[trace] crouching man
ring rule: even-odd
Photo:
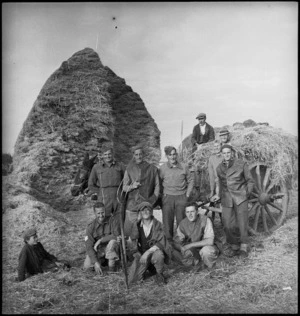
[[[175,249],[180,250],[182,255],[182,263],[186,266],[195,266],[196,271],[200,271],[206,268],[211,268],[215,265],[219,252],[218,248],[214,244],[214,232],[212,222],[207,216],[198,214],[198,208],[196,203],[190,201],[185,208],[186,217],[179,223],[176,236],[174,239],[175,243],[174,244]]]
[[[134,243],[136,240],[137,251],[134,255],[135,259],[129,269],[128,283],[130,284],[144,279],[146,271],[156,273],[156,282],[159,284],[167,283],[163,274],[165,262],[167,264],[171,257],[171,247],[166,238],[162,225],[153,215],[153,205],[147,202],[142,202],[138,207],[141,217],[141,219],[134,225],[130,237]]]
[[[93,206],[95,218],[87,227],[86,231],[85,242],[87,254],[83,267],[85,271],[90,268],[94,268],[95,272],[101,275],[103,274],[102,268],[106,260],[108,260],[108,268],[110,272],[114,272],[116,269],[116,263],[119,259],[119,251],[120,231],[119,222],[117,218],[113,216],[105,217],[105,207],[102,202],[98,202]]]
[[[23,237],[25,244],[21,251],[19,256],[18,275],[18,281],[24,281],[26,278],[36,274],[50,271],[55,272],[61,267],[68,268],[71,266],[65,261],[59,260],[53,255],[49,253],[45,250],[43,246],[38,240],[36,228],[31,228],[26,230]]]

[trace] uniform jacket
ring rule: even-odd
[[[36,245],[29,245],[26,243],[22,249],[19,256],[18,277],[19,281],[25,280],[26,272],[32,275],[39,273],[43,273],[42,264],[45,259],[53,262],[57,261],[57,258],[46,251],[43,246],[39,241]]]
[[[127,199],[126,209],[132,211],[137,210],[137,207],[141,202],[146,201],[154,205],[159,195],[160,189],[158,170],[155,166],[145,161],[144,160],[141,164],[137,164],[133,161],[129,163],[126,169],[124,177],[123,189],[126,193],[130,189],[130,185],[135,181],[139,181],[141,184],[141,186],[133,190],[129,191]]]
[[[106,210],[106,215],[110,215],[113,211],[114,212],[117,206],[117,191],[120,184],[124,176],[125,166],[121,163],[119,163],[114,161],[109,168],[105,163],[101,162],[93,166],[91,173],[89,177],[88,184],[89,190],[93,193],[97,193],[98,197],[98,201],[103,202],[105,206]]]
[[[120,231],[119,218],[113,216],[109,216],[111,217],[106,217],[102,223],[99,223],[98,219],[94,219],[87,227],[86,231],[85,242],[87,254],[90,257],[92,265],[93,264],[98,261],[97,258],[97,254],[94,248],[94,244],[101,238],[103,238],[102,243],[107,243],[114,238],[116,241],[116,237],[120,235]]]
[[[167,239],[164,232],[163,227],[160,221],[153,217],[152,236],[152,237],[149,243],[150,247],[154,246],[155,245],[164,253],[165,257],[165,263],[168,264],[171,258],[172,248]],[[140,219],[133,227],[130,237],[132,240],[139,239],[139,234],[138,227],[141,223]]]
[[[253,189],[254,185],[254,181],[251,175],[247,163],[239,159],[231,159],[227,168],[225,162],[222,162],[217,168],[217,173],[219,182],[221,202],[222,206],[227,207],[233,207],[233,200],[237,206],[248,199]]]
[[[213,127],[207,123],[206,124],[204,136],[201,132],[199,124],[195,125],[193,129],[191,140],[192,145],[195,146],[197,142],[197,144],[201,144],[206,143],[215,139],[215,133]]]

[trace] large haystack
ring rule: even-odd
[[[31,189],[30,194],[32,194],[39,200],[50,204],[54,209],[66,211],[72,209],[73,198],[70,193],[70,188],[77,170],[87,152],[91,155],[96,154],[104,143],[111,143],[114,147],[117,159],[127,164],[131,157],[130,147],[142,141],[149,149],[147,159],[150,163],[158,163],[160,159],[160,133],[155,122],[148,112],[141,98],[126,84],[124,79],[120,78],[107,67],[103,66],[97,53],[91,49],[87,48],[76,53],[59,67],[46,82],[38,96],[26,120],[15,144],[14,163],[14,173],[17,177],[18,183]],[[77,202],[73,206],[77,208]]]
[[[284,181],[289,189],[296,185],[298,168],[298,141],[297,137],[287,133],[282,130],[265,125],[259,125],[248,127],[242,126],[235,124],[235,127],[227,127],[230,132],[231,136],[230,142],[234,149],[238,157],[251,164],[256,162],[260,162],[271,168],[270,179],[276,186]],[[202,170],[202,181],[201,185],[203,189],[207,191],[209,187],[207,166],[209,157],[213,152],[213,141],[205,144],[192,155],[190,150],[184,150],[184,160],[195,167]],[[215,138],[218,139],[218,133]]]

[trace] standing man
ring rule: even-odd
[[[207,123],[206,122],[206,114],[204,113],[200,113],[196,118],[199,122],[200,123],[195,126],[194,126],[192,135],[191,139],[192,147],[192,152],[196,151],[199,145],[212,141],[215,139],[215,133],[213,127]]]
[[[137,222],[138,218],[138,206],[141,202],[148,201],[153,207],[159,196],[160,188],[158,170],[155,166],[144,161],[144,157],[145,153],[143,148],[140,144],[136,146],[132,147],[133,159],[128,165],[125,171],[123,185],[123,190],[128,193],[126,207],[126,213],[124,226],[124,230],[125,236],[130,236],[131,227],[133,223]]]
[[[162,225],[153,215],[153,205],[147,202],[143,202],[138,206],[138,210],[141,214],[141,219],[132,226],[132,230],[130,236],[133,241],[136,241],[137,251],[134,255],[135,259],[129,269],[129,284],[136,281],[140,281],[144,279],[145,273],[148,269],[156,274],[156,280],[158,284],[166,283],[163,273],[165,263],[169,263],[171,256],[172,249],[166,238]]]
[[[101,263],[104,264],[106,258],[108,262],[109,271],[114,272],[116,263],[119,259],[118,253],[119,249],[120,233],[119,218],[113,216],[105,217],[105,205],[101,202],[96,202],[93,207],[95,218],[87,227],[86,231],[85,242],[87,255],[83,265],[84,270],[94,267],[95,272],[101,275],[103,274],[102,267]]]
[[[166,236],[169,241],[172,242],[173,238],[174,217],[176,216],[176,220],[177,226],[185,216],[185,207],[189,196],[190,196],[193,189],[194,182],[193,175],[191,174],[187,165],[178,162],[177,157],[177,152],[175,148],[171,146],[166,146],[164,150],[168,161],[160,167],[159,174],[163,189],[162,206],[162,218]]]
[[[103,203],[105,207],[106,217],[116,213],[118,207],[117,194],[118,188],[123,178],[124,174],[125,168],[122,163],[119,163],[114,160],[113,154],[113,150],[111,146],[104,146],[101,151],[102,155],[99,162],[93,166],[89,179],[88,184],[89,190],[93,193],[97,193],[98,197],[98,201]]]
[[[209,199],[211,199],[216,193],[216,186],[218,183],[217,178],[217,174],[216,170],[218,165],[222,162],[223,158],[221,152],[221,144],[218,140],[214,140],[214,150],[213,154],[209,157],[208,164],[208,168],[210,187],[210,192]]]
[[[219,131],[219,135],[221,146],[225,144],[226,144],[226,143],[231,145],[230,142],[230,135],[229,131],[225,128],[223,128]]]
[[[217,168],[217,173],[219,184],[219,192],[212,199],[219,199],[219,195],[221,197],[222,213],[222,217],[224,229],[228,246],[224,251],[225,255],[230,256],[240,254],[241,257],[246,257],[248,254],[248,245],[249,241],[248,234],[248,200],[254,186],[254,182],[249,170],[248,165],[243,161],[233,157],[233,150],[231,145],[225,144],[221,148],[223,159],[222,163]]]
[[[196,266],[198,271],[202,270],[207,267],[212,268],[215,264],[218,256],[219,250],[214,244],[214,237],[215,237],[212,223],[210,219],[205,215],[198,214],[198,207],[196,203],[192,202],[187,204],[185,210],[186,216],[179,224],[175,240],[175,249],[180,250],[183,257],[183,264],[187,266]]]

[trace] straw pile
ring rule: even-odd
[[[296,137],[279,129],[267,126],[259,125],[247,128],[236,126],[228,128],[230,132],[231,136],[230,142],[234,149],[238,158],[242,159],[250,164],[256,162],[261,162],[271,169],[270,180],[276,185],[285,182],[289,189],[297,186],[298,158],[298,141]],[[202,171],[203,175],[204,187],[209,187],[207,183],[208,179],[208,174],[207,170],[208,160],[213,151],[213,141],[202,145],[193,155],[187,149],[184,155],[185,161]]]

